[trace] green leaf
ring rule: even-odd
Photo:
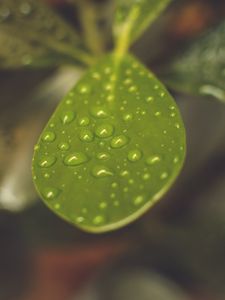
[[[174,181],[181,169],[185,155],[185,131],[178,109],[174,101],[161,83],[143,66],[134,57],[126,56],[122,58],[119,65],[113,54],[105,58],[89,71],[59,105],[43,132],[35,149],[33,164],[33,176],[36,187],[40,195],[48,206],[61,217],[87,231],[94,232],[103,232],[113,230],[123,226],[135,220],[160,199]]]
[[[21,0],[1,0],[0,7],[0,41],[1,45],[0,52],[0,66],[6,68],[15,68],[23,66],[29,66],[40,67],[51,64],[72,63],[70,64],[79,63],[90,65],[92,63],[92,59],[86,51],[78,34],[55,13],[50,9],[39,1],[33,0],[29,0],[25,1]]]
[[[114,27],[114,34],[116,41],[118,45],[118,52],[124,52],[130,45],[133,42],[139,37],[148,26],[150,26],[160,14],[169,4],[173,0],[117,0],[116,3],[117,4],[115,16]]]
[[[178,91],[184,92],[197,95],[211,95],[223,102],[225,102],[225,21],[222,24],[210,32],[204,35],[193,44],[179,57],[169,66],[166,76],[164,76],[166,83],[167,81],[168,86]]]

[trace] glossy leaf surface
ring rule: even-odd
[[[166,81],[169,86],[179,91],[199,95],[208,95],[216,98],[225,103],[225,22],[199,39],[192,45],[189,48],[185,53],[174,61],[170,67],[168,73],[165,78]]]
[[[72,28],[67,24],[55,13],[50,9],[39,1],[31,0],[24,1],[22,0],[1,0],[0,5],[0,41],[1,45],[0,50],[0,66],[7,68],[16,68],[22,66],[43,66],[51,64],[70,63],[78,63],[89,64],[91,59],[84,49],[80,38]]]
[[[134,58],[126,55],[119,64],[111,54],[105,58],[89,71],[59,105],[43,132],[35,149],[33,164],[33,176],[36,187],[40,195],[48,206],[60,216],[83,229],[92,232],[102,232],[116,229],[125,225],[136,219],[155,203],[168,189],[177,176],[183,163],[185,154],[185,134],[183,124],[178,110],[174,101],[160,82],[143,66]]]
[[[150,24],[154,22],[154,21],[160,14],[168,5],[172,0],[117,0],[116,3],[117,5],[115,14],[114,29],[114,33],[116,40],[122,40],[122,42],[127,44],[128,46],[137,39]]]

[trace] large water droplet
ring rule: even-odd
[[[49,187],[45,189],[43,193],[43,195],[46,199],[51,200],[55,199],[59,194],[60,191],[56,188]]]
[[[53,142],[55,140],[56,136],[54,132],[50,131],[45,131],[47,132],[44,132],[42,136],[42,140],[45,142]]]
[[[92,142],[94,138],[93,134],[90,130],[86,129],[82,129],[80,132],[79,136],[81,141],[88,142]]]
[[[101,166],[95,166],[92,170],[92,175],[95,177],[99,178],[111,176],[113,175],[113,173],[110,169],[105,166],[99,165]]]
[[[73,153],[72,153],[66,156],[64,160],[65,165],[70,166],[76,166],[84,163],[87,162],[88,158],[87,157],[84,153],[80,152],[75,152]]]
[[[99,125],[95,130],[95,133],[97,137],[104,138],[106,138],[112,136],[114,131],[114,127],[110,124],[101,124],[103,125]]]
[[[68,124],[70,123],[74,120],[75,116],[74,112],[70,111],[67,111],[63,113],[61,117],[62,123],[64,124]]]
[[[120,148],[128,144],[129,140],[125,135],[118,135],[120,136],[115,136],[111,141],[111,147],[117,149],[115,148]]]
[[[140,150],[137,149],[129,151],[128,156],[128,160],[132,162],[135,162],[140,160],[142,156],[142,154]]]
[[[50,156],[46,156],[42,157],[39,161],[39,166],[43,168],[46,168],[50,167],[55,164],[56,160],[56,157],[52,155]]]

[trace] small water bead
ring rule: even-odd
[[[104,69],[104,73],[107,75],[111,73],[111,68],[108,67]]]
[[[54,165],[56,161],[56,157],[52,155],[48,156],[46,156],[42,157],[39,161],[39,166],[42,168],[48,168]]]
[[[165,92],[161,92],[160,95],[162,98],[165,96]]]
[[[153,165],[160,162],[161,160],[161,158],[160,157],[155,155],[156,156],[151,156],[146,159],[146,163],[149,165]]]
[[[112,148],[116,149],[121,148],[126,145],[128,144],[129,140],[125,135],[118,135],[120,136],[116,136],[111,140],[111,144],[110,144]]]
[[[108,206],[106,202],[101,202],[99,205],[100,210],[101,209],[104,209],[108,207],[106,206]]]
[[[110,158],[110,154],[106,152],[101,152],[97,154],[97,159],[102,160],[106,160]]]
[[[109,95],[107,98],[108,103],[109,102],[113,101],[115,97],[113,96],[115,95]]]
[[[137,87],[136,86],[132,86],[127,90],[132,93],[132,92],[136,92],[137,91]]]
[[[111,176],[115,175],[113,173],[108,167],[100,165],[96,165],[98,166],[94,166],[94,168],[92,170],[92,175],[97,178],[102,178],[110,176]]]
[[[111,84],[107,84],[105,87],[106,92],[107,91],[111,91],[113,87]]]
[[[157,117],[161,115],[161,112],[157,111],[157,113],[156,111],[154,115]]]
[[[133,199],[133,203],[136,207],[137,206],[141,205],[144,201],[144,197],[141,195],[139,195]]]
[[[128,78],[124,80],[124,84],[127,85],[133,84],[132,83],[132,79],[130,78]]]
[[[44,173],[43,177],[46,179],[48,179],[52,176],[50,174],[46,172],[47,173]]]
[[[47,132],[43,132],[45,133],[43,134],[41,139],[43,140],[41,141],[48,142],[53,142],[55,140],[56,136],[54,132],[50,131],[46,131]]]
[[[88,126],[90,123],[90,119],[87,117],[82,117],[78,118],[77,122],[79,126]]]
[[[105,221],[105,217],[101,215],[97,215],[93,220],[93,224],[96,225],[100,225],[104,223]]]
[[[128,170],[125,170],[121,171],[120,175],[123,177],[126,177],[130,175],[129,171]]]
[[[79,93],[82,94],[88,94],[90,91],[90,87],[86,85],[83,85],[79,87]]]
[[[111,193],[110,196],[111,199],[113,199],[117,196],[116,195],[115,193]]]
[[[178,163],[179,161],[179,157],[176,156],[173,160],[174,164]]]
[[[123,120],[127,122],[130,121],[134,120],[133,119],[133,114],[131,113],[127,113],[123,115]]]
[[[95,131],[95,135],[100,138],[107,138],[113,135],[114,129],[114,128],[111,124],[105,123],[106,124],[102,124],[96,127]]]
[[[79,134],[79,137],[81,141],[88,142],[92,142],[94,138],[94,136],[92,132],[88,129],[82,129]]]
[[[70,146],[69,143],[65,142],[61,142],[58,146],[59,149],[63,151],[69,150]]]
[[[84,153],[80,152],[75,152],[73,153],[72,153],[66,156],[64,160],[65,165],[70,166],[77,166],[82,164],[88,161],[88,159],[86,155]]]
[[[165,179],[168,177],[168,173],[167,172],[163,172],[160,176],[160,179],[164,180]]]
[[[109,111],[104,107],[99,106],[95,106],[91,108],[91,112],[90,110],[92,116],[98,118],[107,118],[109,115]]]
[[[128,152],[128,156],[127,157],[130,162],[136,162],[140,160],[142,156],[142,154],[140,150],[136,149],[134,150],[132,150]]]
[[[58,210],[60,209],[61,205],[58,203],[57,202],[54,206],[55,209]]]
[[[159,85],[154,85],[154,90],[158,90],[159,89]]]
[[[101,75],[97,72],[95,72],[92,74],[92,78],[98,80],[102,79],[101,78]]]
[[[65,112],[61,115],[61,119],[63,124],[68,124],[72,122],[75,118],[75,113],[71,111],[67,111]]]
[[[180,129],[180,124],[179,123],[175,123],[175,127],[178,129]]]
[[[79,216],[76,218],[76,221],[78,224],[83,223],[85,219],[83,218],[85,217]]]
[[[128,183],[132,185],[133,183],[134,185],[134,180],[132,179],[130,179],[129,178]]]
[[[117,188],[118,187],[118,183],[117,182],[113,182],[111,186],[113,187],[111,188]]]
[[[150,174],[149,173],[145,173],[144,175],[143,173],[142,179],[145,180],[151,179],[150,178]]]
[[[118,200],[117,200],[113,202],[113,205],[116,207],[118,207],[120,204]]]
[[[40,147],[37,143],[34,147],[34,150],[39,150],[40,148]]]
[[[171,117],[175,117],[176,115],[173,111],[170,115]]]
[[[43,195],[46,199],[51,200],[55,199],[59,194],[60,191],[59,190],[55,188],[49,187],[50,188],[46,188],[43,193]]]
[[[146,102],[148,103],[153,102],[154,98],[151,96],[150,96],[146,98]]]

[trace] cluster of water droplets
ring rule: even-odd
[[[113,96],[114,83],[116,79],[108,67],[104,69],[104,76],[99,72],[91,72],[91,78],[95,81],[101,83],[102,78],[107,74],[110,79],[106,85],[104,82],[104,92],[105,104],[98,100],[94,105],[87,102],[92,93],[92,89],[91,85],[85,84],[79,84],[76,90],[71,92],[68,96],[63,107],[57,117],[60,121],[63,129],[61,134],[65,136],[63,142],[61,136],[58,140],[57,134],[54,130],[54,120],[43,133],[41,139],[43,145],[50,145],[56,143],[60,153],[55,155],[46,153],[40,159],[38,163],[40,169],[47,170],[55,165],[58,159],[66,167],[70,168],[78,179],[89,178],[95,179],[104,184],[112,183],[109,189],[108,199],[99,199],[98,208],[101,213],[93,217],[92,222],[93,225],[101,225],[107,222],[107,217],[103,214],[105,210],[113,205],[116,208],[124,204],[120,202],[123,194],[126,199],[131,197],[133,208],[142,206],[149,200],[145,190],[147,186],[151,187],[152,180],[157,176],[162,182],[159,186],[163,185],[170,175],[170,170],[164,170],[164,156],[156,153],[149,146],[149,151],[143,150],[140,144],[134,143],[132,135],[129,131],[130,126],[137,123],[142,118],[148,118],[148,106],[152,112],[155,118],[161,117],[161,110],[155,110],[155,104],[158,98],[163,99],[166,94],[158,84],[153,85],[155,93],[142,99],[141,91],[132,78],[132,72],[138,72],[139,76],[147,75],[148,79],[152,79],[152,75],[139,68],[135,62],[131,67],[125,70],[126,78],[122,83],[121,91],[125,90],[128,95],[135,95],[137,102],[140,102],[140,106],[133,108],[129,110],[129,100],[122,100],[121,107],[117,110],[120,112],[111,111],[111,103]],[[44,197],[48,200],[53,200],[58,198],[63,188],[58,189],[49,187],[43,190]],[[75,109],[75,105],[74,98],[82,99],[82,102],[88,104],[86,113],[81,113]],[[76,218],[76,222],[80,224],[84,223],[87,219],[87,208],[84,207],[82,211]],[[168,116],[172,119],[176,117],[176,107],[172,105],[168,107]],[[67,128],[71,128],[72,125],[76,130],[77,137],[67,135]],[[74,138],[78,139],[81,146],[75,149],[72,142]],[[173,158],[172,164],[177,164],[179,161],[179,154]],[[48,180],[52,175],[48,172],[43,173],[44,178]],[[117,121],[124,129],[119,132],[116,123]],[[177,122],[172,125],[178,129],[181,125]],[[58,209],[62,206],[58,202],[54,204]],[[164,129],[162,134],[167,135],[168,131]],[[120,159],[120,163],[118,163],[117,155]],[[96,145],[98,145],[98,149],[96,153]],[[167,146],[161,144],[162,148]]]

